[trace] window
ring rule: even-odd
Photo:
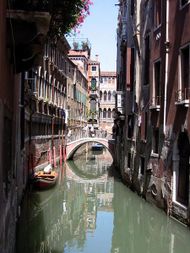
[[[115,116],[115,109],[113,109],[112,112],[112,118],[116,117]]]
[[[162,0],[155,0],[154,3],[154,26],[157,27],[161,25],[162,11]]]
[[[128,153],[127,167],[130,169],[131,167],[131,153]]]
[[[190,47],[188,46],[182,49],[181,50],[181,82],[182,90],[187,89],[189,85],[190,79],[190,75],[189,77],[190,73],[189,68],[190,68],[189,55],[190,57],[189,49]]]
[[[177,179],[176,200],[180,203],[186,206],[188,206],[188,202],[189,184],[189,170],[190,150],[190,144],[187,132],[185,131],[179,134],[177,146],[178,146],[179,158],[178,174]]]
[[[152,151],[154,154],[158,154],[159,150],[159,130],[160,129],[156,128],[154,129],[153,129],[152,144]]]
[[[145,39],[145,55],[144,70],[144,85],[148,85],[149,83],[149,77],[150,61],[150,38],[148,34]]]
[[[108,100],[107,99],[107,93],[108,92],[104,91],[104,101]]]
[[[134,9],[135,5],[134,1],[136,0],[132,0],[131,3],[131,16],[135,15],[134,14]]]
[[[97,84],[96,78],[92,78],[91,81],[91,90],[94,91],[96,90],[96,82]]]
[[[96,71],[96,66],[92,66],[92,71]]]
[[[128,115],[128,138],[132,138],[133,136],[134,121],[134,115]]]
[[[95,112],[96,110],[96,100],[95,99],[91,99],[90,104],[91,108],[90,108],[92,112]]]
[[[180,104],[185,103],[183,104],[189,103],[190,95],[190,85],[189,87],[190,81],[190,45],[188,45],[180,49],[179,62],[179,84],[178,89],[176,92],[176,104]]]
[[[100,91],[100,100],[102,100],[102,91]]]
[[[77,97],[77,93],[76,84],[74,84],[73,87],[73,98],[76,102]]]
[[[103,114],[103,118],[106,118],[106,109],[104,107]]]
[[[103,109],[99,108],[99,117],[102,118],[102,110]]]
[[[135,78],[135,49],[133,48],[131,48],[131,55],[130,70],[130,90],[133,91],[134,82]]]
[[[111,98],[111,92],[109,90],[108,95],[108,99],[110,102]]]
[[[32,92],[35,92],[36,90],[36,81],[37,75],[35,71],[35,69],[32,69],[27,72],[25,72],[25,79],[27,82],[29,90],[30,88]]]
[[[157,61],[154,65],[154,69],[153,84],[154,85],[153,88],[153,99],[152,103],[155,105],[160,105],[160,93],[161,77],[161,65],[160,61]]]
[[[144,175],[145,169],[145,157],[141,156],[140,157],[139,171],[140,175]]]
[[[111,109],[109,107],[108,112],[108,118],[111,118]]]

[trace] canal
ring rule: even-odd
[[[190,232],[187,228],[168,217],[161,211],[146,202],[128,189],[119,179],[111,166],[112,160],[110,154],[105,151],[97,153],[91,151],[77,154],[73,161],[68,162],[63,168],[59,168],[59,179],[57,184],[54,188],[44,191],[38,191],[34,189],[30,189],[26,194],[23,202],[20,219],[18,220],[16,253],[124,253],[190,253]]]

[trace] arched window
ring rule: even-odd
[[[115,116],[115,109],[113,109],[112,112],[112,118],[116,117]]]
[[[102,91],[100,91],[100,100],[102,100]]]
[[[108,94],[108,101],[112,100],[111,99],[111,91],[109,91]]]
[[[108,112],[108,118],[111,118],[111,109],[109,107]]]
[[[99,117],[101,120],[102,116],[102,110],[103,109],[99,108]]]
[[[106,118],[106,109],[104,107],[103,114],[103,118]]]
[[[107,99],[107,93],[108,92],[104,91],[104,101],[108,100]]]

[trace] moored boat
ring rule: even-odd
[[[94,151],[98,150],[97,151],[103,150],[104,146],[103,145],[99,143],[96,143],[92,145],[92,150]]]
[[[57,172],[52,170],[47,172],[43,170],[44,171],[41,171],[35,172],[33,180],[34,185],[36,188],[44,190],[44,189],[48,189],[52,187],[56,184],[58,178],[58,174]]]

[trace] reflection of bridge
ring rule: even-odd
[[[67,169],[66,176],[67,180],[71,180],[76,182],[79,183],[86,184],[87,186],[89,185],[96,184],[94,185],[102,183],[104,184],[107,184],[108,182],[108,175],[106,174],[104,174],[101,176],[93,179],[83,178],[75,174],[75,173],[72,169],[68,163],[66,163],[66,171]],[[113,182],[112,181],[109,177],[109,182]],[[88,192],[89,191],[85,192],[88,193]]]
[[[114,139],[110,139],[94,137],[84,137],[71,142],[67,143],[66,148],[66,160],[71,159],[74,154],[79,147],[86,143],[93,142],[99,143],[106,147],[112,156],[114,162],[115,151],[114,148],[115,148],[114,143]]]

